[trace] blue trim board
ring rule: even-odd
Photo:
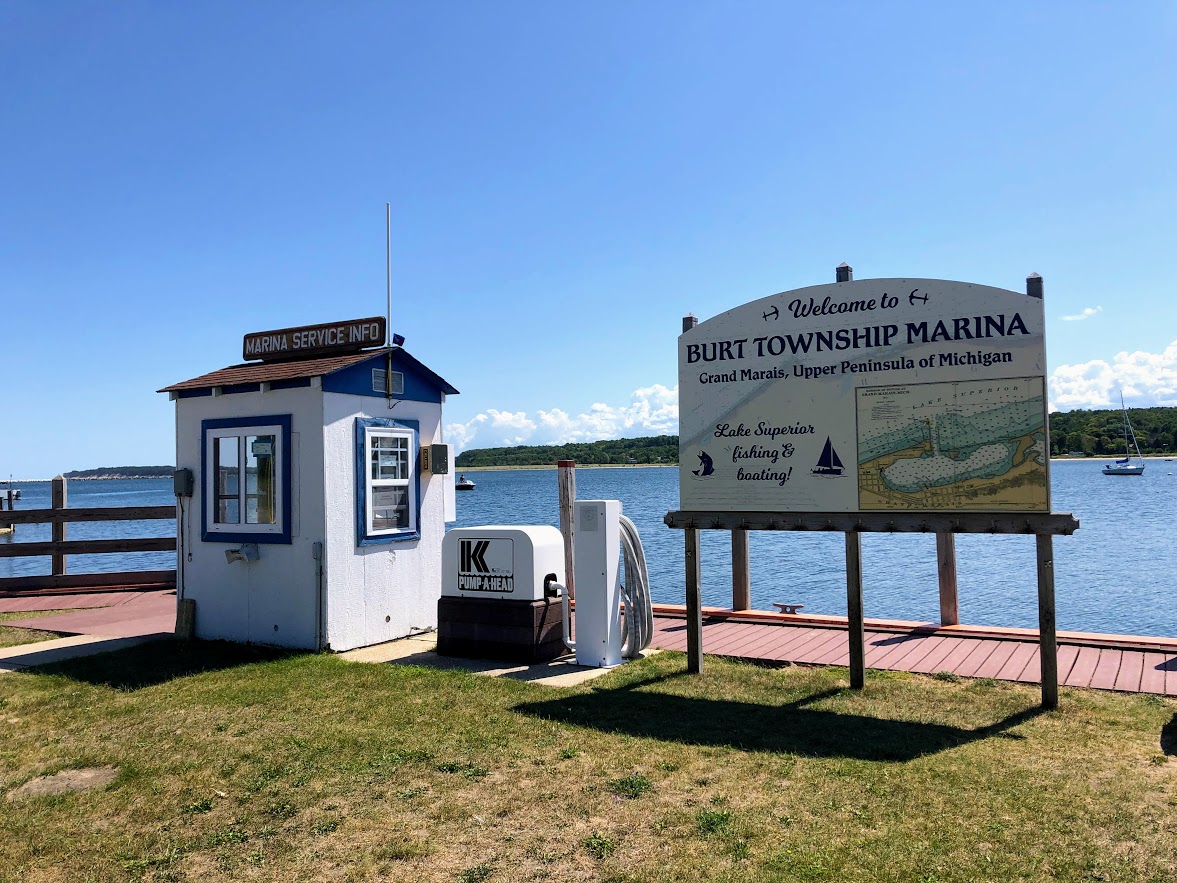
[[[420,453],[420,438],[419,421],[378,418],[357,417],[355,421],[356,537],[358,547],[416,540],[420,539],[421,508]],[[365,430],[369,427],[375,427],[407,430],[413,432],[417,445],[417,453],[411,466],[414,495],[416,506],[416,526],[415,530],[394,534],[384,534],[371,536],[367,535],[366,507],[367,465],[365,455]]]
[[[457,390],[422,364],[401,350],[394,350],[392,354],[393,370],[404,374],[404,393],[392,395],[393,399],[441,404],[442,394],[457,394]],[[372,369],[385,367],[388,355],[381,351],[370,358],[322,376],[322,387],[325,392],[330,392],[379,398],[386,398],[386,393],[373,391]]]
[[[291,498],[292,478],[291,415],[273,415],[207,419],[201,421],[201,449],[200,468],[202,497],[201,504],[201,538],[204,542],[227,543],[291,544],[292,523]],[[282,460],[280,477],[282,493],[281,533],[255,533],[244,531],[238,533],[218,532],[209,533],[207,519],[209,503],[210,479],[207,468],[207,444],[208,430],[276,425],[280,427]]]

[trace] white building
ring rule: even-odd
[[[191,472],[191,496],[180,496],[177,595],[195,602],[195,637],[342,651],[377,643],[436,626],[441,583],[441,546],[446,522],[454,520],[454,484],[448,449],[442,445],[442,405],[458,390],[399,347],[326,355],[331,346],[317,346],[304,328],[280,332],[305,358],[236,365],[164,388],[176,403],[176,465]],[[346,324],[309,329],[340,328],[337,342],[346,338]],[[289,354],[282,346],[262,357]]]

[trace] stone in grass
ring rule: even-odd
[[[7,800],[12,801],[43,796],[90,790],[107,786],[115,780],[118,774],[118,768],[113,766],[104,766],[89,768],[65,770],[54,775],[37,777],[7,793]]]

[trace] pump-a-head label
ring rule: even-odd
[[[513,540],[508,538],[462,538],[459,544],[458,592],[512,593],[514,589],[513,554]]]

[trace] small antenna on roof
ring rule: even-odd
[[[387,299],[386,328],[386,335],[385,346],[389,345],[392,338],[391,313],[392,294],[391,283],[391,208],[390,203],[386,203],[386,277]]]
[[[391,320],[391,304],[392,300],[391,277],[391,208],[390,203],[386,203],[386,277],[387,299],[386,332],[385,348],[388,348],[386,355],[385,376],[385,388],[386,398],[389,409],[393,408],[392,393],[392,361],[391,342],[393,338]]]

